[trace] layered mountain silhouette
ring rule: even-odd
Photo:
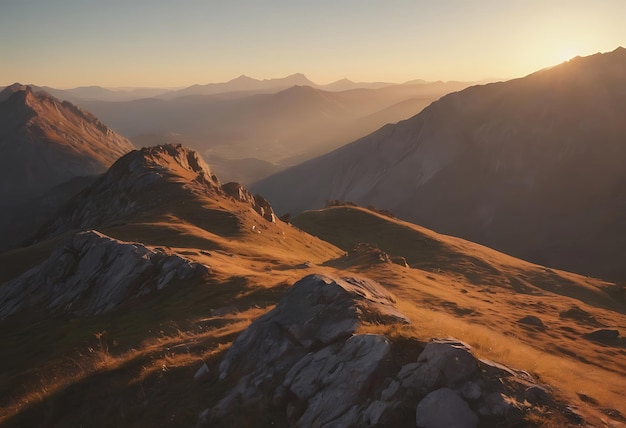
[[[626,231],[626,170],[622,165],[626,155],[626,123],[623,116],[626,106],[626,49],[620,47],[613,52],[575,58],[563,64],[511,81],[471,87],[460,92],[447,95],[410,119],[383,128],[333,152],[268,178],[251,187],[266,196],[281,213],[321,207],[327,199],[341,199],[391,210],[400,217],[445,233],[463,237],[538,263],[611,278],[623,278],[626,274],[623,263]]]
[[[30,87],[16,84],[4,89],[0,94],[0,145],[3,155],[0,161],[0,207],[5,208],[26,200],[74,177],[92,175],[101,173],[122,155],[133,149],[132,143],[111,130],[93,115],[66,101],[62,102],[43,92],[36,93]]]
[[[385,124],[409,117],[446,93],[466,87],[466,82],[437,82],[388,86],[377,89],[357,89],[335,92],[327,91],[304,84],[294,85],[273,93],[250,95],[191,95],[168,100],[156,99],[145,99],[122,103],[116,102],[86,101],[80,103],[118,131],[131,138],[139,147],[167,143],[180,143],[199,151],[219,174],[227,180],[243,178],[249,182],[329,151],[370,132]],[[245,159],[255,159],[266,164],[250,168],[231,162]]]
[[[534,264],[460,238],[445,235],[396,218],[391,212],[332,200],[326,208],[278,218],[269,200],[236,182],[223,183],[198,152],[179,144],[162,144],[111,154],[119,138],[93,115],[17,84],[2,92],[0,124],[20,137],[13,146],[36,146],[25,159],[9,145],[3,166],[19,168],[51,147],[63,147],[53,160],[70,167],[79,152],[85,164],[102,160],[101,175],[74,176],[46,190],[43,196],[9,208],[15,217],[0,234],[3,245],[9,229],[25,239],[24,246],[0,252],[0,426],[305,426],[421,427],[426,426],[617,426],[626,421],[623,387],[626,376],[626,285]],[[285,173],[275,195],[281,212],[324,204],[326,199],[355,199],[406,215],[422,214],[432,223],[543,251],[540,255],[563,255],[586,244],[599,255],[569,260],[602,268],[618,261],[625,197],[619,163],[623,159],[624,49],[612,53],[583,58],[511,82],[477,87],[446,96],[406,122],[388,126],[344,148]],[[270,136],[271,126],[283,125],[285,135],[299,135],[287,125],[301,120],[317,136],[321,125],[343,120],[373,122],[419,107],[434,92],[406,98],[411,86],[335,92],[297,85],[274,94],[218,97],[207,95],[135,103],[165,114],[150,117],[201,127],[203,121],[225,122],[224,135],[235,129]],[[202,110],[171,109],[194,99],[197,107],[212,99],[215,118]],[[242,159],[249,168],[266,168],[258,158]],[[45,221],[19,223],[38,211]],[[55,173],[38,169],[43,183]],[[440,90],[418,81],[419,91]],[[106,105],[124,112],[126,102]],[[20,182],[5,175],[2,184]]]
[[[281,78],[263,79],[264,80],[255,79],[245,75],[242,75],[227,82],[219,83],[211,83],[203,85],[197,84],[180,90],[172,91],[160,96],[160,98],[171,99],[183,96],[194,95],[209,95],[238,92],[259,93],[268,93],[281,91],[295,85],[316,86],[316,84],[309,80],[304,74],[298,73]]]

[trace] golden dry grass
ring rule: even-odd
[[[624,309],[603,292],[604,282],[527,263],[489,249],[358,208],[334,209],[317,223],[331,235],[316,234],[329,240],[330,244],[283,223],[269,224],[249,209],[223,199],[221,209],[238,210],[239,228],[237,235],[220,234],[220,230],[192,221],[196,213],[171,213],[167,219],[153,219],[109,227],[104,232],[114,237],[163,246],[212,267],[211,282],[169,289],[149,299],[129,305],[110,315],[84,320],[72,335],[62,335],[67,322],[48,322],[33,338],[33,343],[17,346],[0,360],[0,364],[11,359],[9,381],[0,383],[0,392],[8,392],[16,383],[28,386],[2,405],[0,422],[31,421],[39,417],[58,417],[69,424],[72,387],[93,400],[99,390],[112,391],[127,399],[126,410],[110,409],[103,412],[103,420],[113,425],[122,423],[149,427],[161,417],[174,418],[171,426],[194,425],[198,412],[216,401],[222,392],[217,382],[195,385],[191,379],[196,369],[206,360],[214,371],[223,353],[241,330],[275,304],[288,286],[309,273],[367,276],[381,283],[397,297],[398,308],[413,321],[408,326],[365,326],[364,330],[426,341],[433,337],[455,337],[470,344],[479,356],[528,371],[558,391],[558,396],[574,403],[590,422],[597,424],[608,417],[598,409],[612,408],[626,415],[623,387],[626,383],[626,349],[583,340],[582,336],[594,327],[559,315],[575,306],[593,315],[599,324],[626,331]],[[342,270],[332,266],[355,242],[373,242],[390,254],[405,257],[412,267],[408,268],[389,263],[363,263],[347,258]],[[525,315],[537,315],[547,327],[544,332],[516,322]],[[3,344],[18,344],[29,328],[2,333]],[[24,355],[39,355],[51,346],[62,347],[36,359]],[[213,317],[210,311],[226,307],[227,314]],[[94,334],[105,330],[102,348]],[[578,393],[597,401],[595,405],[581,399]],[[76,364],[67,364],[68,358],[79,356]],[[548,426],[554,422],[546,415],[542,423]],[[95,412],[95,403],[83,405]],[[34,373],[33,364],[42,368]],[[180,410],[168,410],[167,404]],[[45,339],[60,336],[58,341]]]

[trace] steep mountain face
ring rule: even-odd
[[[116,159],[134,148],[129,141],[109,129],[94,116],[66,101],[62,102],[45,93],[36,93],[28,86],[15,84],[4,89],[0,94],[0,149],[2,153],[0,160],[0,208],[4,209],[24,201],[74,177],[98,174],[104,172]]]
[[[472,87],[446,96],[415,116],[396,125],[387,125],[374,133],[336,151],[278,174],[251,187],[266,196],[280,213],[321,207],[327,199],[347,200],[391,210],[398,216],[439,231],[463,237],[538,263],[603,277],[620,278],[626,274],[623,264],[626,232],[626,170],[622,167],[626,154],[626,49],[619,48],[610,53],[575,58],[568,62],[512,81]]]
[[[134,215],[148,217],[156,213],[161,214],[171,212],[172,207],[180,206],[202,197],[216,198],[225,197],[218,180],[197,153],[181,146],[165,145],[132,151],[115,162],[105,174],[71,200],[37,235],[38,241],[74,229],[82,229],[110,225]]]

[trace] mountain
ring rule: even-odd
[[[131,142],[112,131],[93,115],[66,101],[61,102],[45,92],[34,92],[32,87],[16,84],[4,89],[0,94],[0,145],[3,155],[0,159],[0,234],[3,238],[0,243],[0,251],[17,246],[43,222],[47,216],[90,181],[92,177],[103,172],[119,157],[133,148]]]
[[[13,272],[0,272],[0,339],[6,347],[0,358],[4,376],[0,386],[0,424],[8,426],[54,425],[59,426],[158,426],[166,419],[169,426],[306,426],[336,420],[340,426],[459,426],[576,426],[620,423],[624,411],[622,386],[626,372],[622,354],[626,321],[624,305],[613,297],[620,288],[614,284],[528,263],[461,239],[450,237],[357,206],[339,206],[298,215],[290,225],[268,215],[268,205],[236,183],[221,184],[195,152],[179,146],[160,146],[134,151],[117,161],[101,179],[73,198],[60,218],[72,227],[32,246],[0,254],[0,266]],[[122,208],[118,217],[97,216],[100,207]],[[91,218],[84,231],[68,230]],[[447,403],[448,412],[438,411],[438,403]]]
[[[166,143],[180,143],[198,150],[227,181],[244,177],[248,183],[278,170],[329,151],[370,132],[389,121],[394,122],[409,117],[434,100],[451,91],[464,88],[467,84],[432,84],[398,85],[375,89],[356,89],[348,91],[330,92],[308,86],[293,86],[275,93],[230,97],[211,95],[186,96],[169,100],[149,99],[120,103],[85,101],[80,104],[92,111],[118,131],[131,138],[138,145],[147,146]],[[255,158],[258,163],[271,164],[253,171],[246,169],[244,163],[239,168],[230,161]],[[410,106],[394,109],[390,107],[410,99],[416,101]]]
[[[622,113],[626,108],[626,49],[619,48],[612,52],[575,58],[558,66],[510,81],[472,87],[445,96],[413,117],[394,125],[387,125],[375,132],[333,152],[279,173],[252,186],[254,190],[265,195],[280,213],[295,212],[323,206],[326,200],[346,200],[389,210],[400,217],[436,230],[475,241],[537,263],[601,277],[619,279],[626,276],[623,260],[625,254],[626,171],[622,166],[626,153],[626,125]]]
[[[28,86],[15,84],[4,89],[0,94],[0,145],[3,155],[0,161],[0,205],[3,209],[37,195],[73,177],[98,174],[104,172],[118,157],[134,148],[129,141],[112,131],[91,114],[66,101],[62,102],[45,93],[36,93]]]
[[[192,95],[210,95],[226,93],[239,92],[271,93],[286,89],[294,85],[311,86],[316,86],[306,76],[300,73],[296,73],[282,78],[276,78],[259,80],[243,75],[226,82],[220,83],[211,83],[203,85],[197,84],[180,90],[172,91],[160,96],[160,98],[169,99]]]
[[[344,78],[326,85],[321,85],[320,88],[329,91],[342,91],[356,89],[378,89],[383,87],[395,85],[394,83],[382,82],[354,82],[346,78]],[[421,82],[426,83],[425,80]]]

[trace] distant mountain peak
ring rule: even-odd
[[[66,101],[62,102],[44,91],[34,91],[32,87],[16,83],[4,89],[0,94],[0,129],[3,157],[0,162],[0,199],[3,204],[11,205],[23,201],[76,176],[86,176],[101,173],[117,159],[132,149],[132,144],[126,139],[112,131],[93,115]]]
[[[235,78],[230,80],[228,83],[254,82],[259,81],[244,74],[241,74],[241,75]]]
[[[32,89],[30,86],[21,84],[17,82],[3,89],[0,93],[0,102],[3,102],[7,100],[15,93],[25,91],[23,92],[28,92],[32,93]]]

